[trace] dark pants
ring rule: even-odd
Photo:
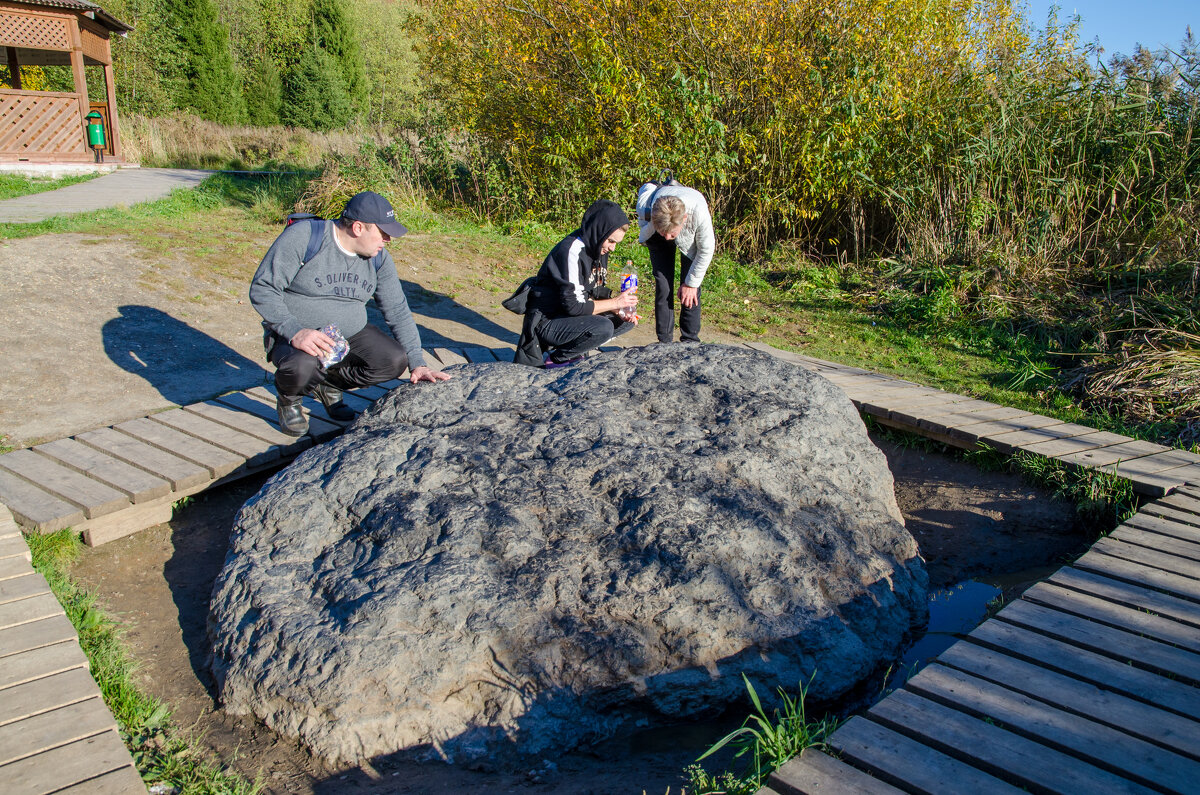
[[[614,315],[603,314],[559,318],[545,320],[537,329],[537,335],[544,351],[549,351],[552,361],[560,362],[575,358],[602,345],[614,337],[626,332],[635,327],[633,323],[622,320]]]
[[[655,285],[655,329],[658,340],[665,343],[673,341],[675,292],[675,253],[678,249],[674,241],[668,241],[656,232],[647,242]],[[698,290],[696,306],[680,308],[680,336],[683,341],[699,341],[701,318],[700,294]],[[690,258],[680,253],[680,284],[685,282],[693,264]]]
[[[275,336],[269,359],[276,366],[275,383],[279,394],[288,398],[303,395],[310,386],[323,383],[341,390],[361,388],[398,378],[408,367],[407,355],[397,341],[369,323],[364,329],[348,338],[350,350],[342,361],[328,369],[322,368],[318,358],[294,348],[279,336]]]

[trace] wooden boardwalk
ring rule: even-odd
[[[1077,792],[1084,786],[1119,792],[1174,791],[1200,771],[1200,515],[1200,456],[985,402],[885,376],[753,344],[749,345],[823,375],[844,390],[859,409],[882,423],[967,448],[986,446],[1008,453],[1020,450],[1127,478],[1139,494],[1159,498],[1073,565],[1033,589],[864,716],[854,718],[831,738],[832,755],[813,751],[784,767],[771,782],[775,792],[909,791],[914,792],[1006,791]],[[0,503],[28,533],[73,527],[93,546],[166,521],[177,500],[250,474],[281,467],[305,449],[342,433],[317,401],[308,400],[310,433],[295,439],[279,432],[273,392],[260,386],[0,456]],[[7,696],[0,717],[0,780],[4,792],[53,792],[73,777],[88,792],[140,791],[141,784],[109,740],[119,742],[109,717],[101,729],[96,696],[73,694],[67,702],[32,695],[9,716]],[[6,574],[2,562],[18,555],[0,559],[0,642],[0,694],[14,696],[31,682],[67,676],[90,678],[66,617],[41,614],[54,601],[36,573]],[[433,349],[432,367],[511,360],[512,347]],[[362,409],[400,381],[350,393],[346,401]],[[10,550],[25,549],[19,535],[9,532]],[[27,779],[4,776],[29,770]]]

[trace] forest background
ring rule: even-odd
[[[710,198],[722,254],[705,284],[714,297],[754,293],[757,307],[831,309],[926,335],[1004,363],[1004,382],[1049,404],[1066,396],[1110,428],[1181,447],[1200,444],[1200,203],[1200,144],[1196,139],[1200,54],[1188,31],[1176,48],[1102,60],[1058,17],[1033,21],[1007,0],[422,0],[109,0],[104,9],[135,28],[112,45],[127,151],[145,164],[312,170],[298,205],[325,214],[363,187],[456,209],[508,231],[570,228],[588,202],[602,195],[630,205],[635,187],[666,169]],[[25,87],[73,90],[69,69],[22,67]],[[722,321],[753,337],[773,321],[727,300]]]

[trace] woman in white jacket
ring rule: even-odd
[[[679,323],[681,341],[699,341],[700,321],[700,287],[715,250],[715,238],[710,211],[705,197],[695,189],[670,181],[665,184],[647,183],[638,190],[637,215],[640,228],[639,242],[648,247],[655,284],[655,328],[659,342],[672,342],[674,328],[675,268],[675,252],[680,251],[680,283],[678,294],[681,306]]]

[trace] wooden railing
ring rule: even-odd
[[[47,161],[91,161],[94,156],[87,146],[80,111],[79,96],[74,93],[29,91],[0,89],[0,160],[33,159]]]

